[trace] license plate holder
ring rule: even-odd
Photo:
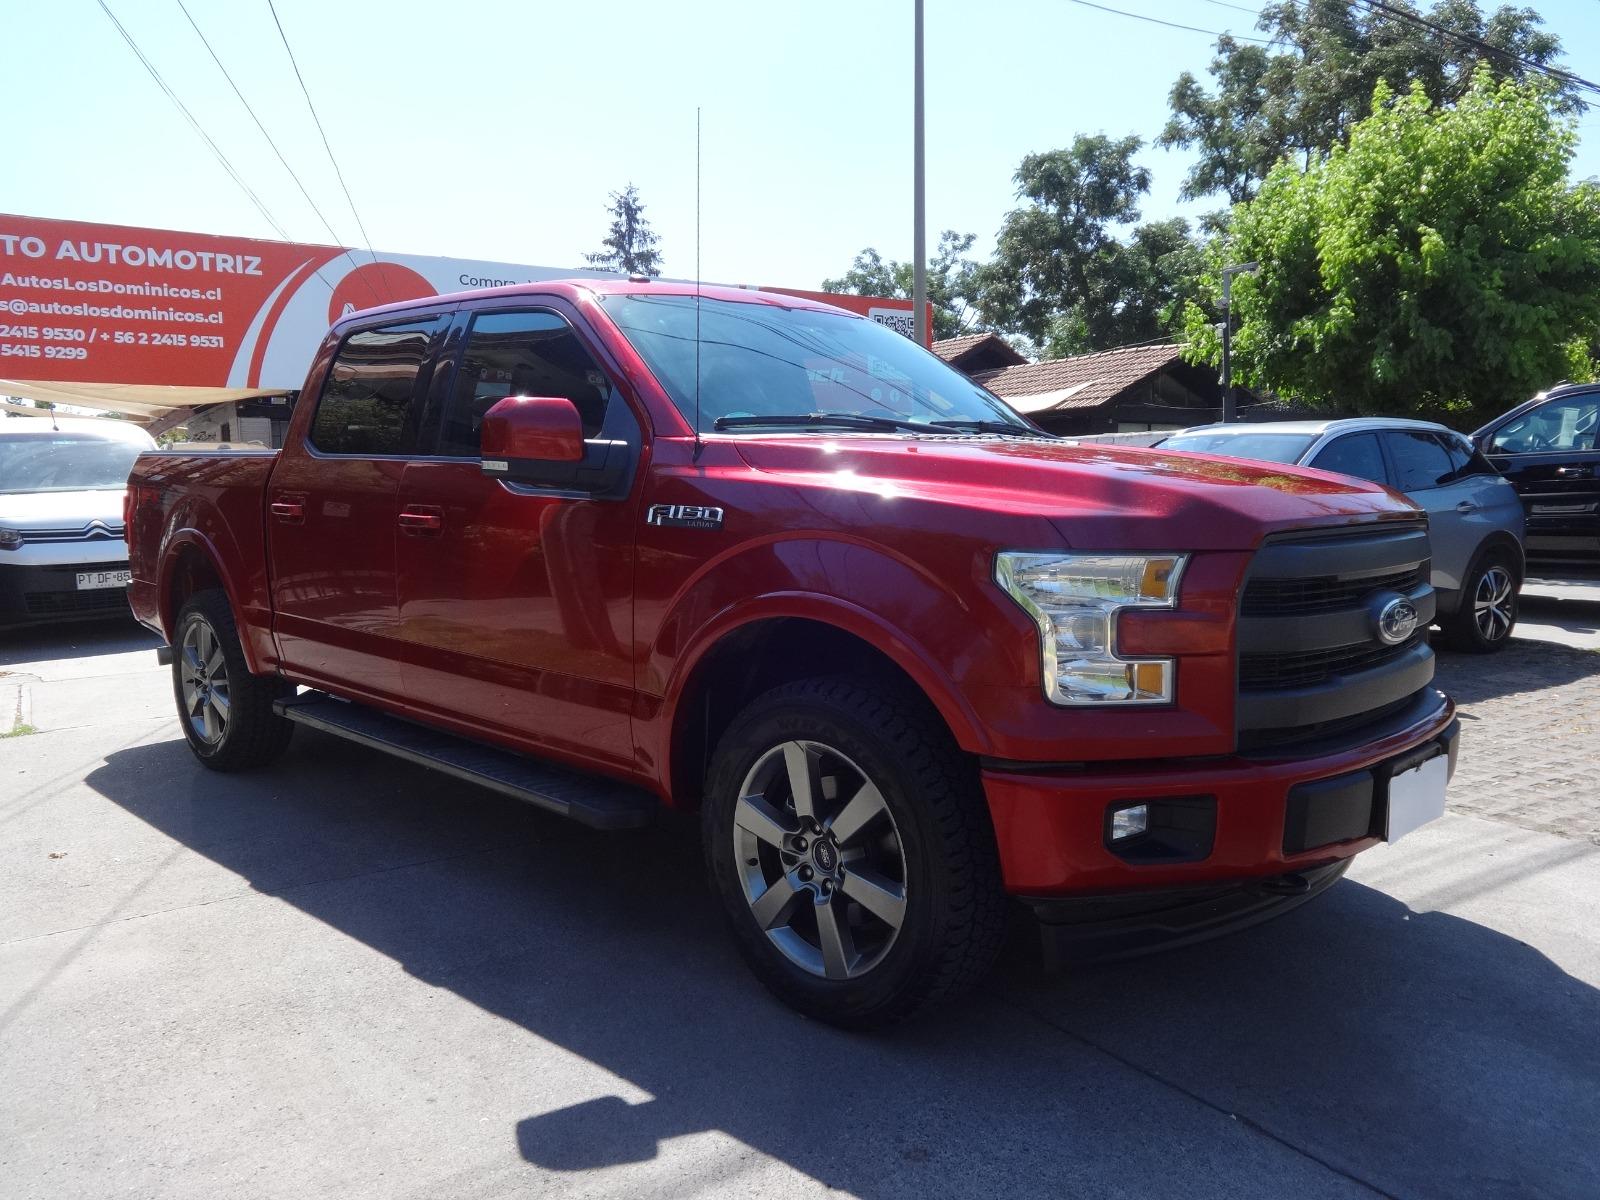
[[[1388,779],[1384,837],[1390,843],[1444,815],[1449,771],[1448,755],[1442,751],[1404,770],[1398,771]]]
[[[104,571],[88,571],[76,573],[76,591],[91,590],[124,587],[131,581],[131,571],[127,569]]]

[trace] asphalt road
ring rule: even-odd
[[[0,740],[0,1197],[540,1197],[856,1196],[1595,1197],[1600,1180],[1600,844],[1460,813],[1362,857],[1346,882],[1281,920],[1202,947],[1046,978],[1020,933],[993,981],[973,999],[889,1036],[852,1037],[801,1019],[769,999],[736,961],[684,830],[600,836],[467,786],[303,730],[279,766],[258,775],[218,778],[193,764],[172,717],[169,685],[143,634],[122,627],[5,637],[0,652],[0,727],[20,695],[31,734]]]

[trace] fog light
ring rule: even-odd
[[[1111,817],[1110,837],[1113,842],[1119,841],[1145,833],[1148,827],[1149,810],[1147,804],[1142,803],[1113,810]]]

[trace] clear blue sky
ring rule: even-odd
[[[378,249],[571,267],[604,236],[606,194],[631,180],[639,186],[672,276],[694,273],[694,108],[704,108],[703,276],[724,282],[814,286],[868,244],[901,259],[910,253],[911,0],[637,2],[277,0],[277,6],[373,243]],[[1170,85],[1183,68],[1204,73],[1213,39],[1056,0],[927,0],[929,226],[975,232],[984,251],[1013,200],[1012,174],[1023,154],[1067,145],[1076,132],[1158,134]],[[10,98],[0,211],[227,234],[276,236],[125,46],[94,0],[9,5],[1,61]],[[262,139],[173,0],[108,0],[136,40],[295,241],[332,241]],[[185,0],[193,15],[346,244],[360,242],[263,0]],[[1600,80],[1600,2],[1549,0],[1539,8],[1566,45],[1569,69]],[[1209,29],[1253,33],[1250,14],[1200,0],[1106,0],[1114,6]],[[1147,149],[1154,185],[1146,216],[1205,211],[1177,201],[1185,155]],[[1585,117],[1576,175],[1600,175],[1600,108]]]

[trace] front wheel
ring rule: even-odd
[[[712,761],[702,818],[707,864],[741,950],[756,975],[781,999],[803,1013],[843,1027],[868,1028],[898,1021],[973,984],[988,970],[1004,939],[1006,905],[989,814],[975,770],[921,699],[870,682],[820,678],[784,685],[756,699],[722,737]]]
[[[1474,566],[1463,585],[1459,609],[1442,623],[1448,644],[1455,649],[1472,653],[1492,653],[1501,650],[1509,641],[1517,619],[1519,582],[1512,569],[1500,555],[1490,554]]]
[[[174,638],[173,687],[184,734],[195,757],[206,767],[219,771],[243,770],[264,765],[283,751],[293,732],[293,723],[273,712],[273,702],[290,690],[278,677],[250,674],[226,594],[213,588],[193,595],[179,611]]]

